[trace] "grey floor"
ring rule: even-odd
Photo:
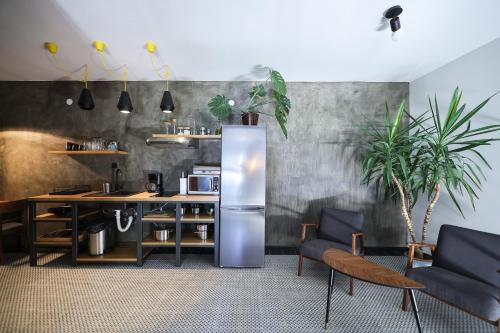
[[[8,257],[8,265],[0,267],[0,332],[325,332],[323,328],[328,270],[320,264],[306,260],[303,277],[296,277],[296,256],[267,256],[265,269],[222,269],[211,266],[211,256],[201,255],[187,255],[181,268],[174,267],[172,255],[153,254],[141,269],[131,265],[88,265],[75,267],[68,266],[68,256],[53,254],[41,258],[42,266],[35,268],[29,267],[27,257],[13,254]],[[400,310],[402,291],[356,282],[356,293],[354,297],[347,296],[348,279],[340,275],[335,286],[332,301],[331,322],[327,332],[417,332],[412,312],[405,313]],[[495,327],[417,292],[417,299],[425,332],[497,332]],[[367,258],[397,270],[403,270],[405,260],[401,257],[369,257]]]

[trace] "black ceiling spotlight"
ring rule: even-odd
[[[86,110],[90,110],[94,109],[95,105],[90,91],[87,87],[88,75],[88,65],[85,65],[85,74],[84,80],[85,86],[82,90],[78,100],[78,104],[81,109]]]
[[[167,89],[166,91],[164,91],[160,106],[161,110],[165,113],[171,113],[173,112],[175,108],[171,94]]]
[[[400,16],[403,11],[402,7],[398,5],[397,5],[388,9],[385,13],[385,17],[390,20],[390,24],[392,32],[396,32],[397,31],[401,28],[401,24],[399,18],[399,14]]]
[[[124,89],[121,93],[117,107],[120,112],[125,114],[129,114],[133,109],[132,103],[129,94],[127,90],[127,78],[126,80],[127,74],[127,68],[125,64],[124,67],[124,72],[123,77],[124,85]]]

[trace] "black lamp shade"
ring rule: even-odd
[[[86,110],[90,110],[94,109],[95,106],[90,90],[86,88],[83,88],[79,97],[78,104],[81,109]]]
[[[173,100],[170,92],[168,91],[164,91],[164,92],[160,106],[161,110],[166,113],[170,113],[174,111],[175,107],[174,106]]]
[[[396,17],[390,20],[390,26],[392,31],[394,32],[398,31],[401,27],[401,23],[400,22],[399,17]]]
[[[117,106],[120,112],[125,113],[130,113],[133,109],[132,103],[129,95],[127,91],[122,91]]]

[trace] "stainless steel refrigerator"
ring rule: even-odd
[[[219,251],[221,267],[263,267],[265,262],[265,206],[266,184],[266,128],[258,126],[222,126],[221,184],[220,237],[220,247]]]

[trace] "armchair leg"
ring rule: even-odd
[[[349,294],[351,296],[353,296],[354,292],[354,283],[353,278],[350,278]]]
[[[298,260],[298,270],[297,275],[300,276],[302,275],[302,269],[303,261],[303,257],[300,253]]]
[[[402,310],[406,312],[407,310],[408,312],[409,295],[408,290],[405,289],[403,292],[403,297]]]
[[[498,321],[497,322],[497,333],[500,333],[500,320]]]

